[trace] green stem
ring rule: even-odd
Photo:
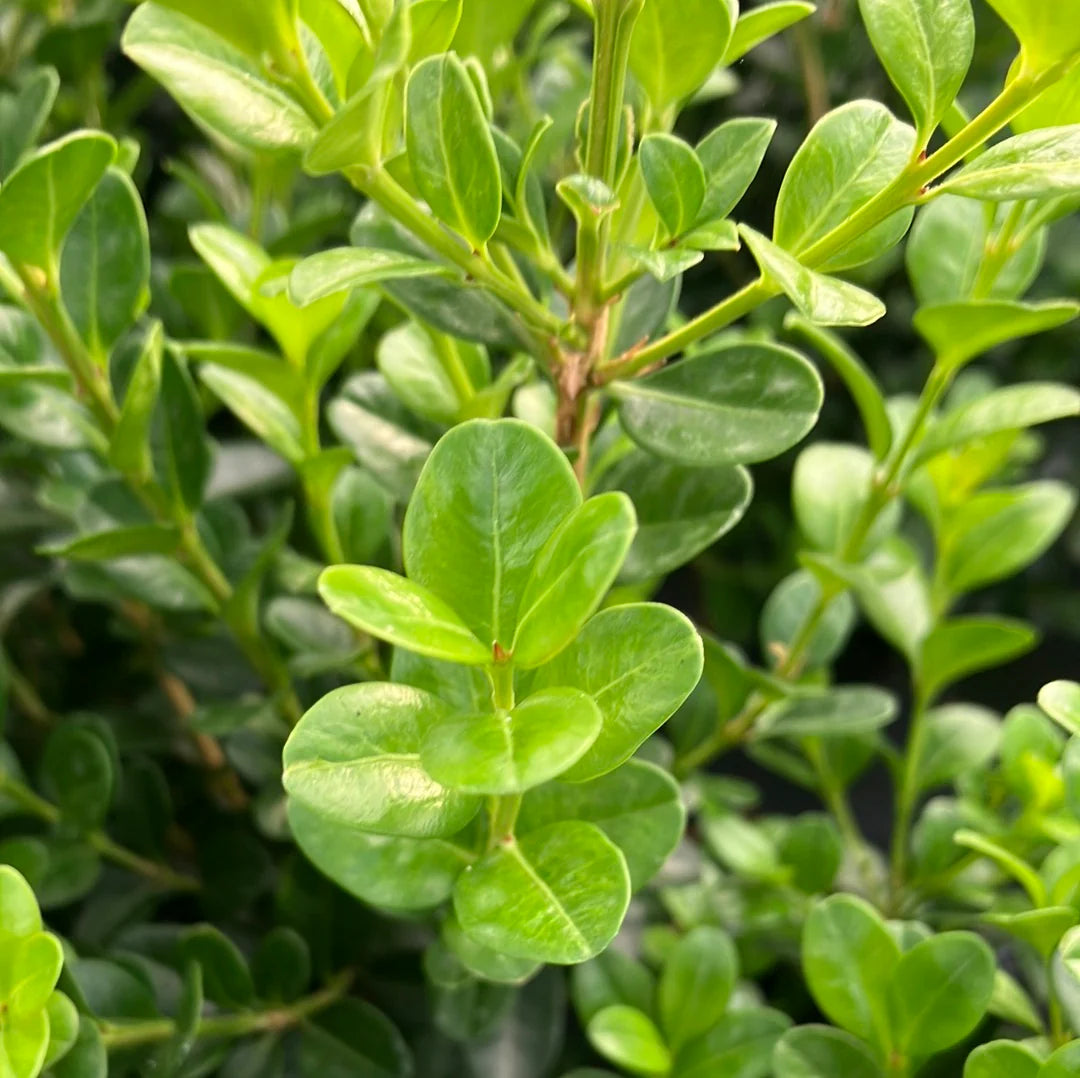
[[[1025,201],[1019,201],[1014,204],[1000,229],[989,240],[972,290],[971,299],[984,299],[989,296],[994,285],[1006,265],[1016,255],[1018,248],[1017,239],[1026,213],[1030,204]]]
[[[897,804],[892,839],[891,862],[891,880],[894,896],[899,893],[904,884],[907,872],[909,836],[919,792],[918,771],[925,745],[927,704],[917,689],[917,697],[913,709],[909,734],[903,760],[902,776],[897,798]]]
[[[353,975],[346,971],[333,980],[325,989],[288,1006],[268,1010],[202,1018],[195,1033],[198,1038],[232,1039],[254,1034],[283,1032],[296,1026],[334,1005],[346,995],[353,980]],[[168,1041],[178,1034],[178,1027],[171,1018],[127,1024],[101,1023],[99,1027],[102,1041],[107,1050],[136,1048]]]
[[[489,806],[489,815],[490,821],[488,845],[489,850],[513,840],[514,830],[523,799],[522,794],[493,797]]]
[[[87,843],[105,859],[147,879],[161,888],[174,891],[191,892],[201,890],[201,884],[194,878],[175,871],[168,866],[148,859],[116,843],[99,829],[83,835]],[[62,814],[60,809],[11,776],[0,771],[0,794],[12,801],[25,812],[53,826],[62,822]]]

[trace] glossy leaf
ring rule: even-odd
[[[704,200],[699,216],[699,221],[711,221],[727,217],[739,203],[757,174],[776,129],[776,121],[756,118],[737,118],[723,123],[702,140],[696,148],[696,153],[706,171],[706,188]]]
[[[630,50],[630,67],[656,111],[662,113],[690,96],[702,85],[722,58],[732,37],[738,12],[733,0],[691,0],[676,7],[662,0],[645,0],[634,27]]]
[[[26,157],[7,179],[0,191],[0,251],[18,266],[35,267],[54,283],[58,280],[60,255],[63,241],[115,157],[117,144],[108,136],[98,132],[80,131],[51,143]],[[42,191],[52,192],[52,198],[42,198]]]
[[[983,1020],[993,992],[996,964],[993,953],[985,942],[973,933],[949,932],[923,941],[902,955],[892,976],[891,989],[896,1008],[896,1034],[899,1043],[909,1054],[921,1057],[938,1053],[964,1039]]]
[[[679,940],[665,962],[658,988],[658,1010],[667,1042],[676,1050],[682,1045],[705,1033],[722,1018],[726,1011],[739,974],[739,962],[734,943],[725,931],[710,926],[698,926]]]
[[[41,552],[54,556],[79,561],[101,561],[144,554],[169,554],[177,549],[180,539],[179,531],[174,526],[150,524],[146,525],[135,525],[87,534],[61,544],[40,548]]]
[[[0,181],[6,180],[21,158],[36,142],[55,102],[60,84],[59,76],[53,68],[43,67],[34,71],[22,80],[18,91],[0,96]]]
[[[405,564],[409,577],[448,603],[486,647],[498,642],[507,651],[514,637],[520,605],[536,558],[563,520],[581,504],[581,494],[566,458],[545,435],[519,421],[477,421],[457,426],[439,442],[424,467],[405,518],[403,542]]]
[[[884,304],[870,293],[848,282],[809,270],[776,244],[744,225],[740,227],[740,232],[757,261],[765,279],[789,298],[801,314],[817,326],[865,326],[879,320],[885,313]]]
[[[1075,1040],[1055,1050],[1053,1054],[1042,1066],[1038,1072],[1038,1078],[1071,1078],[1080,1066],[1080,1042]]]
[[[447,791],[427,775],[420,763],[420,747],[427,731],[447,714],[446,706],[430,695],[404,686],[370,683],[335,690],[310,709],[291,734],[284,753],[284,786],[290,798],[332,822],[387,835],[418,838],[453,835],[479,811],[479,799]]]
[[[300,151],[310,143],[317,129],[307,113],[289,94],[265,78],[258,64],[225,40],[187,16],[152,3],[140,4],[126,25],[121,45],[129,58],[163,84],[195,121],[248,149],[266,151]]]
[[[817,694],[797,696],[773,705],[763,716],[754,734],[759,739],[783,737],[843,737],[874,731],[888,725],[897,715],[897,703],[890,693],[872,687],[842,686]]]
[[[697,219],[704,203],[706,190],[706,177],[704,168],[693,149],[685,142],[671,135],[653,134],[643,139],[639,151],[641,172],[652,203],[671,237],[681,236]]]
[[[577,689],[545,689],[528,697],[510,711],[465,715],[452,715],[430,726],[421,744],[421,761],[428,774],[449,788],[475,794],[500,795],[519,794],[556,778],[578,761],[598,736],[604,718],[594,700]]]
[[[777,199],[773,238],[777,245],[796,256],[810,248],[888,186],[911,160],[915,144],[915,133],[877,102],[861,100],[847,104],[827,114],[812,130],[791,163]],[[913,214],[909,208],[893,215],[814,269],[826,273],[865,264],[892,248],[906,233]]]
[[[933,698],[945,687],[980,670],[1006,662],[1028,651],[1036,644],[1037,636],[1033,630],[1021,623],[1002,618],[976,617],[962,617],[943,622],[927,636],[922,645],[919,663],[921,689],[927,699]]]
[[[580,689],[595,699],[604,716],[603,728],[591,749],[566,777],[579,783],[605,774],[626,761],[683,703],[700,679],[704,659],[701,642],[691,622],[670,607],[650,604],[632,604],[602,611],[589,621],[573,644],[537,672],[534,688],[568,686]]]
[[[407,89],[407,144],[412,175],[423,197],[438,217],[460,233],[477,249],[482,248],[494,233],[500,217],[502,196],[501,175],[492,137],[479,99],[463,63],[452,53],[426,59],[413,70]]]
[[[1026,132],[996,144],[942,184],[942,190],[987,201],[1012,201],[1029,198],[1042,198],[1080,193],[1080,125]]]
[[[591,1018],[586,1029],[589,1039],[598,1052],[632,1074],[649,1076],[669,1074],[671,1065],[671,1055],[663,1038],[649,1016],[627,1005],[615,1005],[603,1009]]]
[[[396,280],[447,274],[448,270],[437,263],[400,252],[347,247],[324,251],[306,258],[296,265],[289,277],[289,297],[297,305],[303,307],[341,291],[378,284],[388,280]]]
[[[1041,1065],[1040,1057],[1029,1048],[1015,1041],[994,1041],[976,1048],[967,1059],[962,1078],[1038,1078]]]
[[[883,1047],[890,1044],[890,1016],[887,986],[900,961],[900,951],[882,920],[869,905],[853,896],[842,895],[829,898],[817,904],[807,917],[804,931],[802,957],[807,982],[816,1002],[833,1022],[859,1037]]]
[[[1038,701],[1040,707],[1065,730],[1074,735],[1080,735],[1080,684],[1068,681],[1057,681],[1044,686],[1039,694]]]
[[[677,1055],[674,1073],[683,1078],[705,1078],[721,1074],[728,1078],[763,1078],[768,1075],[775,1045],[791,1024],[787,1016],[775,1010],[749,1008],[729,1013],[707,1033],[686,1045]]]
[[[813,4],[799,0],[776,0],[740,13],[733,35],[724,55],[723,62],[726,66],[732,65],[758,45],[793,25],[811,16],[816,9]]]
[[[483,665],[492,661],[492,654],[471,632],[456,613],[437,596],[402,576],[375,567],[337,566],[324,571],[319,580],[320,595],[333,612],[361,630],[393,644],[433,658],[470,665]]]
[[[1020,42],[1027,65],[1032,72],[1042,70],[1054,62],[1070,56],[1080,49],[1080,31],[1073,18],[1074,13],[1069,6],[1041,0],[989,0],[991,5],[1010,27]]]
[[[842,1074],[845,1078],[883,1078],[883,1072],[874,1055],[864,1042],[843,1031],[826,1026],[811,1026],[792,1028],[777,1043],[773,1063],[776,1078],[836,1078]]]
[[[920,784],[925,790],[960,779],[963,775],[976,772],[989,762],[997,752],[1001,739],[1000,720],[994,713],[975,705],[955,703],[945,704],[926,713],[925,734],[917,763],[917,772]]]
[[[564,820],[583,820],[599,827],[622,852],[629,868],[632,890],[638,891],[658,872],[681,839],[686,817],[678,785],[662,769],[641,760],[630,760],[607,775],[583,782],[553,782],[530,791],[523,800],[516,830],[520,836]]]
[[[925,144],[957,97],[972,61],[975,42],[975,24],[970,0],[860,0],[860,11],[875,49],[894,84],[904,98],[915,120],[921,144]]]
[[[595,612],[616,578],[635,536],[637,525],[633,504],[624,493],[607,493],[591,498],[567,518],[538,554],[523,592],[518,615],[518,624],[511,650],[516,667],[527,669],[539,666],[553,658],[576,637],[584,624]]]
[[[564,822],[547,827],[500,846],[462,875],[454,891],[454,908],[463,929],[480,943],[511,955],[556,964],[571,964],[591,959],[612,941],[629,905],[630,887],[626,863],[617,847],[594,825],[582,822]]]
[[[697,467],[755,463],[777,456],[802,439],[816,423],[823,396],[822,384],[816,370],[796,352],[773,345],[743,343],[691,357],[640,380],[614,383],[611,389],[620,404],[620,416],[626,430],[643,448],[676,462]]]

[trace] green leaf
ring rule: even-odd
[[[681,236],[697,220],[705,200],[706,178],[704,167],[691,146],[675,136],[663,134],[650,134],[642,140],[639,151],[641,172],[651,201],[671,237]]]
[[[655,978],[644,963],[617,949],[611,948],[595,959],[576,967],[571,974],[571,990],[574,1007],[581,1022],[585,1025],[598,1013],[606,1007],[621,1004],[631,1005],[644,1013],[652,1013],[654,1008]]]
[[[234,1009],[250,1006],[254,997],[254,986],[251,973],[243,955],[235,944],[218,929],[208,924],[192,927],[182,935],[177,945],[177,960],[181,966],[190,961],[196,962],[201,968],[206,997],[220,1006]]]
[[[675,1050],[706,1032],[720,1021],[726,1011],[739,974],[738,954],[729,935],[719,928],[703,925],[693,929],[679,940],[665,962],[658,987],[658,1006],[661,1022],[667,1041]]]
[[[1004,387],[953,409],[933,423],[919,447],[918,459],[927,460],[938,453],[1004,432],[1025,430],[1037,425],[1080,415],[1080,393],[1071,387],[1056,383],[1029,383]]]
[[[437,263],[397,251],[349,247],[328,250],[311,256],[298,263],[290,275],[288,288],[290,300],[298,306],[304,307],[339,292],[389,281],[439,275],[449,275],[450,271]]]
[[[1037,635],[1031,627],[1011,619],[973,616],[953,618],[942,623],[923,640],[918,662],[919,682],[925,700],[931,700],[946,687],[978,671],[1004,663],[1025,653],[1035,646]]]
[[[1076,507],[1076,494],[1070,486],[1050,479],[1004,489],[981,492],[969,498],[949,518],[940,538],[939,572],[942,585],[957,595],[1016,574],[1040,557],[1058,538],[1072,517]]]
[[[756,463],[776,457],[801,440],[815,425],[823,400],[822,382],[815,369],[798,353],[776,345],[743,343],[693,356],[642,379],[615,383],[609,388],[620,404],[620,418],[627,431],[643,448],[681,464],[699,467]]]
[[[0,181],[6,180],[24,154],[35,144],[53,108],[60,85],[58,73],[52,67],[43,67],[35,70],[22,80],[17,91],[0,95]]]
[[[412,1071],[412,1062],[409,1050],[398,1030],[385,1015],[365,1001],[348,997],[303,1023],[296,1058],[296,1068],[302,1074],[333,1076],[371,1076],[375,1078],[408,1078]]]
[[[73,1048],[78,1038],[80,1020],[78,1012],[71,1000],[61,992],[54,991],[49,998],[46,1008],[49,1021],[49,1045],[44,1067],[50,1068]]]
[[[153,3],[145,3],[136,8],[125,29],[121,46],[129,58],[162,84],[197,123],[248,149],[274,152],[301,151],[314,139],[317,129],[305,110],[287,93],[265,78],[259,65],[230,44],[191,18]]]
[[[73,224],[65,242],[60,267],[61,296],[77,330],[93,354],[103,362],[114,344],[131,326],[147,304],[149,297],[150,258],[148,228],[140,196],[127,174],[115,168],[110,168]]]
[[[80,1018],[76,1042],[69,1052],[52,1067],[52,1075],[56,1078],[107,1078],[108,1070],[108,1061],[107,1052],[96,1022],[88,1016],[84,1015]]]
[[[406,124],[409,161],[417,187],[438,218],[463,235],[474,249],[481,249],[493,235],[500,219],[502,196],[501,175],[494,143],[479,97],[464,65],[455,54],[448,53],[425,60],[414,69],[407,88]]]
[[[845,855],[845,844],[838,827],[829,816],[819,813],[804,813],[792,821],[779,845],[779,852],[782,863],[794,870],[792,881],[797,888],[807,894],[821,894],[829,891],[833,886]]]
[[[538,554],[522,595],[516,631],[511,651],[515,665],[523,669],[531,669],[551,660],[573,640],[596,610],[612,585],[633,542],[637,525],[633,504],[625,494],[612,492],[592,497],[567,518]]]
[[[776,244],[747,226],[741,224],[740,231],[767,281],[785,294],[805,317],[815,324],[825,326],[867,326],[879,320],[885,315],[885,305],[870,293],[848,282],[810,270]]]
[[[618,578],[625,583],[636,583],[662,576],[687,563],[737,525],[749,507],[753,486],[749,472],[741,467],[689,468],[656,458],[642,450],[634,449],[601,476],[600,487],[610,490],[622,490],[631,497],[638,523],[637,532]]]
[[[647,1076],[669,1074],[672,1061],[671,1055],[663,1038],[649,1016],[627,1005],[615,1005],[603,1009],[591,1018],[587,1027],[588,1038],[598,1052],[630,1073]]]
[[[312,961],[310,948],[302,935],[292,928],[284,925],[277,925],[264,937],[255,953],[252,964],[252,975],[259,998],[276,1001],[290,1002],[302,996],[311,981]]]
[[[761,613],[759,632],[762,650],[772,665],[777,665],[808,626],[808,620],[823,597],[822,585],[810,571],[800,570],[783,579],[770,594]],[[855,613],[851,602],[840,596],[829,604],[806,648],[805,662],[807,669],[817,669],[827,666],[842,650],[852,631]],[[806,564],[813,564],[809,556],[805,556]]]
[[[417,323],[408,322],[392,331],[380,340],[376,354],[377,366],[394,392],[412,412],[436,422],[452,425],[472,393],[472,385],[465,373],[463,388],[460,375],[455,381],[439,353],[431,336]]]
[[[297,0],[235,0],[226,6],[210,0],[157,0],[159,6],[176,11],[198,22],[255,59],[259,59],[265,51],[278,56],[297,44],[296,18]]]
[[[83,535],[67,542],[38,548],[40,553],[76,561],[100,561],[145,554],[169,554],[175,552],[179,544],[180,534],[176,526],[149,524],[127,526]]]
[[[766,3],[740,14],[730,42],[724,54],[722,64],[727,67],[731,66],[760,44],[793,25],[811,16],[816,10],[814,4],[797,0],[775,0],[771,3]]]
[[[1024,65],[1028,72],[1033,74],[1075,54],[1080,48],[1080,29],[1073,18],[1075,14],[1070,5],[1056,3],[1052,0],[989,0],[991,5],[1012,30],[1022,46]]]
[[[576,221],[581,225],[594,226],[617,210],[620,204],[616,195],[605,183],[598,178],[582,174],[574,174],[559,181],[556,186],[556,193],[572,212]]]
[[[410,9],[409,18],[411,26],[411,42],[409,54],[409,64],[415,64],[429,56],[447,51],[451,46],[461,21],[463,8],[462,0],[417,0]]]
[[[557,964],[572,964],[589,960],[607,947],[620,927],[631,897],[626,862],[616,846],[594,824],[563,821],[502,845],[461,875],[454,892],[454,908],[464,931],[482,944],[512,956]]]
[[[198,369],[199,378],[251,431],[272,449],[294,465],[300,464],[307,455],[303,443],[303,434],[299,421],[289,405],[279,396],[258,381],[234,370],[205,362]]]
[[[738,12],[736,4],[730,0],[689,0],[676,6],[662,0],[645,0],[633,29],[630,48],[630,68],[644,90],[654,110],[660,115],[691,96],[705,81],[724,56],[733,34]]]
[[[319,580],[319,592],[329,608],[336,614],[358,628],[390,643],[433,658],[472,665],[484,665],[493,661],[491,652],[477,639],[454,611],[438,597],[419,585],[397,574],[374,567],[338,566],[324,570]]]
[[[35,1078],[40,1073],[48,1049],[49,1035],[48,1018],[42,1010],[27,1014],[8,1017],[0,1031],[0,1059],[4,1060],[6,1072],[14,1078]]]
[[[1056,997],[1070,1025],[1074,1026],[1080,1013],[1080,929],[1072,928],[1062,938],[1056,952],[1051,960],[1050,977]]]
[[[993,953],[980,936],[967,932],[948,932],[923,941],[902,955],[894,971],[890,987],[895,1005],[895,1033],[898,1043],[910,1056],[923,1057],[938,1053],[961,1041],[977,1027],[985,1015],[993,993],[996,964]]]
[[[941,184],[939,190],[987,201],[1006,202],[1080,193],[1080,124],[1065,127],[1036,130],[1012,137],[990,148]]]
[[[42,789],[56,804],[65,820],[79,831],[91,831],[101,825],[110,808],[116,783],[116,766],[109,748],[101,735],[89,726],[69,724],[56,727],[47,742],[41,766]]]
[[[1038,696],[1038,702],[1041,709],[1070,734],[1080,737],[1080,684],[1069,681],[1055,681],[1043,687]]]
[[[1042,1066],[1038,1073],[1038,1078],[1072,1078],[1080,1067],[1080,1042],[1075,1040],[1058,1049]]]
[[[1014,1041],[996,1041],[977,1047],[967,1059],[962,1078],[1038,1078],[1042,1062],[1036,1053],[1024,1045]]]
[[[900,961],[900,950],[881,918],[865,901],[849,895],[836,895],[819,902],[808,915],[803,935],[802,958],[808,986],[819,1007],[836,1025],[884,1049],[891,1045],[889,1001],[887,987]]]
[[[447,900],[460,873],[474,858],[467,847],[448,839],[415,839],[371,834],[349,823],[323,815],[291,797],[287,805],[289,827],[297,844],[316,867],[347,892],[375,907],[404,912],[436,908]]]
[[[778,1042],[773,1059],[775,1078],[884,1078],[884,1073],[871,1051],[862,1041],[841,1030],[825,1026],[808,1025],[789,1030]]]
[[[597,738],[604,718],[594,700],[578,690],[558,688],[538,691],[508,711],[467,715],[453,714],[431,725],[421,744],[421,761],[428,774],[448,788],[469,793],[495,795],[519,794],[558,777],[579,760]]]
[[[653,254],[668,254],[689,257],[691,250],[700,252],[713,251],[738,251],[741,245],[737,227],[731,220],[723,219],[696,226],[684,236],[680,247],[667,252],[657,252]]]
[[[655,765],[639,760],[630,760],[606,775],[583,782],[553,782],[529,791],[523,800],[516,831],[523,835],[561,821],[583,820],[599,827],[624,855],[629,870],[632,890],[636,892],[655,876],[681,839],[686,817],[678,786],[668,774]]]
[[[729,1013],[707,1033],[687,1045],[677,1054],[674,1072],[680,1078],[711,1078],[720,1074],[726,1078],[759,1078],[769,1074],[772,1056],[777,1042],[791,1024],[790,1019],[780,1012],[766,1009],[745,1009]]]
[[[861,99],[835,109],[817,123],[795,156],[783,181],[776,205],[774,243],[797,257],[831,232],[895,180],[911,160],[915,147],[914,129],[896,119],[882,104]],[[830,272],[854,267],[876,259],[900,241],[911,222],[913,211],[907,208],[892,215],[815,269]]]
[[[783,737],[797,738],[810,737],[844,737],[876,731],[892,722],[898,711],[897,702],[890,693],[873,687],[855,686],[840,686],[821,693],[797,696],[771,706],[755,728],[755,739],[762,740]]]
[[[653,604],[631,604],[604,610],[590,620],[573,644],[537,672],[534,688],[568,686],[580,689],[597,701],[605,720],[595,744],[566,777],[571,781],[582,782],[608,773],[626,761],[682,704],[699,681],[704,663],[701,640],[690,621],[672,608]]]
[[[211,466],[211,454],[204,428],[203,414],[197,392],[186,366],[173,352],[167,350],[163,358],[159,406],[164,428],[164,464],[169,487],[177,504],[192,513],[201,505]]]
[[[581,504],[581,494],[568,461],[549,439],[528,425],[514,420],[490,421],[475,420],[456,427],[435,447],[423,470],[405,518],[403,539],[404,561],[409,577],[447,602],[486,647],[499,643],[507,652],[516,630],[519,607],[536,558],[563,520]]]
[[[121,474],[145,480],[153,475],[153,462],[150,447],[151,431],[161,383],[164,336],[161,323],[154,321],[145,337],[124,397],[120,415],[109,445],[109,461]]]
[[[381,834],[417,838],[448,836],[463,828],[479,810],[480,800],[444,789],[426,774],[420,764],[420,747],[428,729],[447,715],[446,705],[431,695],[403,686],[369,683],[336,689],[308,711],[292,733],[284,749],[284,785],[288,796],[330,821]]]
[[[98,132],[78,131],[45,146],[23,160],[0,189],[0,251],[18,266],[33,267],[44,273],[48,281],[55,283],[59,280],[61,247],[67,235],[116,155],[116,143],[109,136]]]
[[[697,145],[696,154],[706,171],[706,192],[698,222],[712,221],[725,218],[736,208],[757,174],[777,127],[775,120],[746,117],[730,120],[716,128]]]
[[[957,370],[971,360],[1000,345],[1051,330],[1071,322],[1080,314],[1080,305],[1064,301],[1025,303],[994,300],[971,300],[963,302],[924,306],[916,314],[912,324],[934,351],[941,364],[951,370]]]
[[[905,100],[916,123],[920,145],[925,145],[957,97],[971,64],[975,42],[975,23],[970,0],[860,0],[860,10],[874,48],[891,79]]]
[[[681,246],[657,251],[653,251],[640,248],[628,248],[624,250],[631,263],[643,269],[660,282],[672,281],[703,261],[703,254],[701,250]],[[734,249],[738,248],[736,231],[736,245]]]
[[[940,706],[927,712],[925,719],[925,731],[916,767],[919,784],[922,789],[929,789],[958,780],[964,775],[976,773],[994,757],[1001,742],[1001,724],[997,714],[975,705],[957,703]]]

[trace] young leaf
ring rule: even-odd
[[[490,650],[476,638],[452,608],[436,595],[410,580],[389,571],[373,567],[337,566],[324,570],[319,580],[319,592],[329,608],[336,614],[358,628],[390,643],[433,658],[470,665],[483,665],[494,661]]]
[[[633,1074],[648,1076],[661,1076],[670,1073],[672,1058],[663,1038],[650,1018],[635,1008],[624,1005],[615,1005],[603,1009],[588,1021],[587,1035],[594,1048],[603,1056]]]
[[[819,326],[865,326],[880,320],[885,314],[885,305],[870,293],[848,282],[810,270],[766,237],[743,225],[740,232],[761,268],[763,277],[785,294],[806,318]]]
[[[317,128],[304,109],[287,93],[265,78],[259,64],[197,21],[151,2],[139,5],[125,27],[121,46],[129,58],[163,84],[196,122],[251,150],[272,152],[301,151],[315,138]]]
[[[1071,734],[1080,736],[1080,684],[1068,681],[1055,681],[1043,687],[1038,696],[1038,704],[1054,721]]]
[[[610,390],[620,403],[620,418],[627,431],[643,448],[681,464],[697,467],[755,463],[776,457],[801,440],[815,425],[823,400],[822,382],[814,367],[792,350],[769,344],[741,343],[691,357],[640,380],[613,383]]]
[[[730,42],[724,54],[722,63],[726,66],[731,66],[763,42],[812,15],[816,9],[814,5],[803,0],[775,0],[740,14]]]
[[[924,146],[957,97],[972,61],[975,42],[975,23],[970,0],[859,0],[860,10],[875,50],[894,84],[904,98],[916,122],[919,144]]]
[[[790,1029],[777,1043],[773,1061],[776,1078],[836,1078],[842,1074],[845,1078],[884,1078],[884,1073],[871,1051],[864,1042],[843,1031],[831,1027],[810,1025]]]
[[[624,855],[629,870],[632,890],[636,892],[655,876],[681,839],[686,818],[679,787],[668,774],[652,764],[634,758],[606,775],[584,782],[552,782],[529,791],[523,800],[515,831],[521,836],[560,821],[583,820],[599,827]]]
[[[677,943],[665,962],[658,987],[658,1010],[667,1042],[676,1050],[718,1023],[726,1011],[739,974],[739,959],[734,943],[725,931],[711,926],[703,925],[691,930]]]
[[[452,424],[472,395],[472,385],[467,373],[463,379],[459,373],[456,380],[436,348],[431,335],[418,323],[406,323],[393,330],[380,340],[376,353],[376,364],[393,391],[412,412],[427,419],[446,424]]]
[[[516,667],[527,669],[539,666],[553,658],[576,637],[584,624],[595,612],[617,576],[635,535],[636,519],[633,504],[625,494],[611,492],[591,498],[567,518],[538,554],[521,598],[517,627],[511,651]]]
[[[964,617],[945,621],[932,631],[923,642],[918,664],[920,688],[925,699],[933,699],[941,690],[962,678],[986,668],[1004,663],[1030,650],[1037,641],[1036,632],[1022,623],[1004,618]]]
[[[1050,0],[989,0],[991,5],[1014,32],[1022,47],[1022,56],[1026,70],[1032,74],[1046,69],[1058,61],[1068,58],[1080,50],[1080,29],[1075,20],[1075,12],[1071,5]]]
[[[925,306],[915,313],[913,325],[946,367],[956,371],[973,359],[1002,344],[1048,331],[1073,321],[1080,312],[1080,305],[1066,301],[1051,301],[1040,303],[1026,303],[995,300],[970,300],[963,302]]]
[[[721,60],[732,37],[738,12],[735,0],[689,0],[674,6],[666,0],[645,0],[633,30],[630,51],[630,67],[657,113],[662,114],[692,95],[705,81]]]
[[[803,938],[802,959],[807,982],[816,1002],[831,1020],[848,1031],[884,1049],[891,1045],[889,1001],[887,987],[900,960],[899,948],[880,917],[867,903],[851,895],[836,895],[818,903],[807,917]]]
[[[446,705],[431,695],[403,686],[367,683],[335,690],[310,709],[293,731],[284,749],[284,785],[289,797],[332,823],[391,836],[418,838],[450,836],[462,828],[479,812],[480,799],[449,791],[432,780],[421,767],[419,752],[426,731],[447,715]]]
[[[336,293],[387,281],[438,275],[449,275],[449,271],[437,263],[400,252],[348,247],[320,252],[299,262],[290,274],[288,290],[289,297],[296,306],[304,307]]]
[[[132,325],[149,300],[150,255],[148,228],[141,200],[130,178],[118,169],[110,168],[72,226],[64,245],[60,268],[61,295],[77,330],[92,352],[103,363],[115,343]]]
[[[455,54],[449,53],[427,59],[415,68],[408,82],[406,116],[408,153],[413,179],[438,218],[463,235],[474,249],[483,248],[498,226],[502,200],[501,174],[490,128],[468,71]]]
[[[604,489],[625,491],[633,502],[638,525],[636,535],[618,578],[625,583],[635,583],[656,578],[687,563],[733,528],[743,517],[750,504],[753,487],[749,472],[743,467],[724,467],[712,469],[685,467],[656,458],[642,450],[634,449],[602,475],[599,485]]]
[[[520,605],[535,559],[562,521],[581,504],[581,494],[567,459],[547,437],[522,422],[507,420],[495,422],[475,420],[456,427],[440,441],[425,465],[405,517],[403,540],[404,561],[409,577],[447,602],[486,647],[499,643],[507,651],[514,637]]]
[[[534,693],[511,710],[471,715],[452,715],[430,726],[421,745],[421,760],[427,773],[449,788],[470,793],[493,795],[519,794],[558,777],[579,760],[597,738],[604,718],[593,699],[577,689],[549,689]]]
[[[916,765],[920,788],[929,789],[950,783],[969,773],[976,773],[996,755],[1001,741],[1001,723],[999,717],[992,712],[975,705],[957,703],[944,705],[926,712],[925,734]]]
[[[36,267],[54,284],[58,282],[60,251],[66,236],[115,157],[117,145],[111,137],[98,132],[81,131],[52,142],[24,159],[0,189],[0,251],[17,266]]]
[[[910,1055],[922,1058],[938,1053],[962,1040],[975,1029],[985,1015],[993,993],[996,964],[993,953],[980,936],[967,932],[949,932],[925,940],[903,954],[893,973],[890,988],[895,1006],[895,1034],[899,1045]]]
[[[465,932],[482,944],[512,956],[557,964],[585,962],[605,949],[617,933],[629,905],[630,888],[626,862],[616,846],[594,825],[582,822],[562,822],[504,843],[462,874],[454,890],[454,910]]]
[[[844,105],[827,114],[812,130],[793,159],[782,184],[776,206],[774,238],[776,244],[796,257],[820,240],[888,186],[910,162],[915,146],[915,133],[911,127],[898,121],[882,104],[863,100]],[[905,235],[914,211],[907,209],[892,215],[817,268],[826,273],[859,266],[876,258],[894,246]]]
[[[778,125],[773,120],[753,118],[738,118],[726,122],[714,130],[697,145],[696,153],[706,172],[706,189],[704,201],[698,219],[703,222],[726,218],[737,206],[756,176]]]
[[[652,134],[643,139],[639,151],[641,172],[651,201],[671,237],[681,236],[697,220],[705,200],[706,182],[704,167],[692,148],[688,144],[674,136],[662,134]]]
[[[1035,1052],[1026,1046],[1015,1041],[993,1041],[993,1042],[979,1046],[968,1056],[962,1078],[1038,1078],[1041,1066],[1041,1060]]]
[[[939,190],[982,200],[1004,202],[1080,193],[1080,124],[1063,127],[1032,131],[1015,136],[993,146],[944,182]]]
[[[606,774],[620,765],[679,708],[699,681],[704,661],[701,641],[691,622],[672,608],[653,604],[629,604],[600,612],[587,624],[573,644],[537,672],[534,688],[564,686],[579,688],[595,699],[605,717],[601,733],[585,757],[565,776],[569,781],[581,782]]]
[[[258,61],[266,51],[277,56],[297,44],[296,13],[296,0],[233,0],[227,5],[217,3],[213,0],[157,0],[158,6],[171,9],[193,19]]]

